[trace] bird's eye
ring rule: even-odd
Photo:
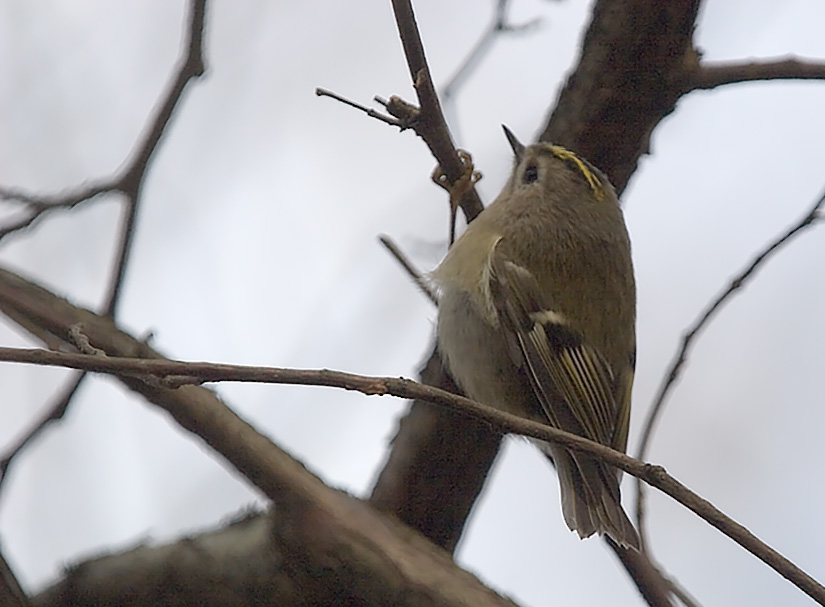
[[[534,165],[530,165],[524,171],[522,179],[523,183],[527,184],[532,183],[538,180],[538,168]]]

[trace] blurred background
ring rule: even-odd
[[[333,369],[376,375],[413,376],[432,342],[435,311],[376,240],[382,232],[391,236],[421,269],[430,270],[446,251],[447,200],[428,178],[435,162],[421,141],[313,92],[319,85],[371,106],[372,96],[398,94],[415,101],[389,2],[283,2],[215,0],[207,14],[207,77],[189,88],[149,173],[119,315],[121,325],[137,335],[154,334],[154,346],[175,359]],[[648,456],[818,579],[823,580],[825,429],[822,382],[825,329],[825,227],[808,231],[770,262],[701,337],[659,427]],[[639,293],[638,360],[630,450],[635,452],[641,423],[684,329],[759,249],[803,215],[825,186],[825,81],[742,84],[687,96],[658,129],[622,201],[633,243]],[[143,541],[164,542],[215,524],[261,496],[156,410],[103,376],[85,382],[64,422],[49,429],[16,461],[0,500],[0,539],[6,556],[29,592],[57,579],[66,564]],[[174,70],[182,42],[185,2],[164,0],[0,2],[0,184],[50,194],[114,172],[125,161]],[[642,605],[638,592],[600,541],[579,541],[563,524],[553,470],[524,439],[509,438],[470,521],[456,558],[490,585],[524,605]],[[575,59],[591,3],[511,0],[510,18],[516,24],[540,17],[541,26],[499,39],[447,108],[460,146],[470,151],[484,177],[477,188],[491,202],[509,172],[510,154],[499,125],[504,122],[525,141],[537,133]],[[405,402],[321,388],[223,384],[216,388],[232,407],[333,486],[364,496],[381,467]],[[702,604],[808,605],[808,597],[667,496],[651,492],[649,522],[652,553]],[[84,306],[99,306],[109,277],[120,214],[119,199],[111,196],[70,212],[55,213],[29,232],[11,237],[0,246],[0,262]],[[695,36],[707,60],[738,60],[786,55],[825,59],[824,5],[803,0],[707,0]],[[493,17],[494,1],[422,0],[415,7],[435,82],[446,84]],[[69,377],[64,370],[0,364],[0,452],[40,414]],[[14,324],[1,321],[0,345],[32,344]],[[632,483],[625,478],[625,502],[632,505]],[[3,203],[0,220],[16,207]]]

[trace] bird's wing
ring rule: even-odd
[[[537,280],[531,272],[510,260],[496,246],[491,255],[490,264],[490,294],[516,363],[525,367],[538,400],[553,426],[582,435],[605,445],[614,445],[622,421],[614,394],[615,384],[613,372],[609,364],[597,350],[585,342],[581,333],[569,325],[563,315],[556,311],[548,309]]]

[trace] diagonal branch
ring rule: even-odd
[[[102,194],[109,193],[117,188],[116,180],[110,180],[82,186],[76,190],[53,195],[34,195],[17,188],[0,187],[0,198],[15,203],[20,203],[24,208],[20,218],[0,228],[0,240],[11,234],[31,227],[52,211],[59,209],[70,209],[91,201]]]
[[[460,158],[447,125],[435,87],[430,75],[425,54],[410,0],[392,0],[397,25],[415,90],[421,107],[411,104],[394,95],[388,101],[375,97],[385,107],[393,119],[323,88],[316,88],[316,95],[330,97],[361,111],[392,126],[413,129],[424,141],[438,162],[439,166],[449,185],[458,184],[468,174],[468,167]],[[460,190],[457,205],[461,207],[469,221],[475,218],[484,207],[473,186],[468,187]]]
[[[520,24],[513,24],[508,19],[509,0],[497,0],[493,17],[480,37],[454,74],[442,88],[442,98],[445,104],[451,99],[479,65],[490,49],[496,38],[503,34],[518,34],[535,28],[541,25],[542,19],[537,17]]]
[[[8,476],[7,472],[16,457],[50,424],[63,418],[74,396],[87,376],[86,372],[76,373],[52,405],[48,407],[45,414],[38,420],[31,427],[18,441],[15,445],[7,449],[7,454],[0,459],[0,494]]]
[[[402,131],[410,127],[410,125],[399,119],[384,115],[372,108],[370,108],[344,97],[332,91],[317,86],[315,92],[316,96],[323,97],[329,97],[344,104],[359,110],[371,117],[383,122],[388,125],[397,127]]]
[[[233,464],[273,500],[311,500],[304,486],[299,495],[286,494],[282,479],[270,477],[275,472],[262,467],[254,451],[264,449],[265,436],[252,437],[247,430],[241,437],[233,437],[234,415],[227,409],[219,415],[187,407],[181,412],[167,403],[177,400],[171,394],[177,390],[161,387],[166,382],[175,387],[204,382],[228,381],[323,386],[358,391],[367,395],[389,395],[422,400],[447,407],[491,425],[499,430],[555,443],[570,449],[589,453],[659,489],[729,537],[821,604],[825,606],[825,588],[806,573],[706,500],[690,490],[659,466],[648,464],[586,438],[500,411],[458,395],[404,378],[365,376],[330,370],[293,369],[208,363],[191,363],[161,359],[120,358],[107,356],[63,353],[40,349],[0,348],[0,360],[50,366],[60,366],[115,375],[131,388],[168,410],[186,428],[200,436]],[[218,441],[210,434],[212,422],[225,425]]]
[[[695,339],[717,314],[728,300],[750,280],[759,267],[797,236],[823,219],[822,208],[825,203],[824,191],[803,217],[784,233],[773,241],[751,261],[747,268],[734,278],[725,290],[714,299],[685,333],[680,347],[665,374],[656,396],[645,420],[637,458],[641,460],[645,460],[656,423],[663,410],[667,398],[677,381],[687,361],[690,349]],[[645,527],[645,515],[646,495],[642,484],[637,482],[637,509],[636,514],[638,530],[644,543]]]
[[[438,299],[435,291],[424,276],[413,264],[390,237],[382,234],[378,239],[381,243],[399,263],[418,288],[429,300],[433,305],[438,306]]]
[[[484,424],[423,401],[416,401],[401,421],[386,463],[377,478],[369,502],[383,512],[391,513],[438,545],[452,552],[456,548],[471,510],[499,450],[501,436]],[[409,0],[393,0],[392,4],[408,67],[418,94],[420,109],[393,96],[384,106],[393,116],[417,131],[434,155],[448,183],[457,183],[466,175],[467,169],[455,149],[431,80],[417,24]],[[458,390],[445,370],[437,353],[433,350],[422,370],[421,377],[428,384],[452,390]],[[469,221],[481,212],[483,206],[471,182],[456,201]],[[431,506],[434,500],[440,500],[443,506],[435,510]]]
[[[143,138],[138,144],[129,163],[114,187],[126,196],[126,209],[123,219],[114,272],[104,307],[106,315],[114,315],[119,300],[126,269],[131,252],[140,200],[141,190],[156,150],[164,135],[186,87],[191,80],[198,78],[204,74],[203,43],[206,9],[206,0],[192,0],[189,9],[189,21],[185,46],[185,54],[177,73],[167,93],[157,108],[157,112]]]
[[[202,438],[277,504],[287,503],[301,508],[314,508],[317,485],[302,481],[304,469],[239,418],[210,391],[188,384],[209,381],[247,381],[336,387],[372,395],[392,395],[402,398],[412,398],[449,407],[464,417],[469,416],[484,425],[489,425],[494,433],[511,432],[561,444],[570,449],[588,452],[665,492],[756,556],[824,606],[825,588],[788,560],[702,498],[689,490],[658,466],[650,465],[587,439],[481,405],[461,396],[403,378],[368,377],[327,370],[299,370],[203,363],[184,363],[165,359],[146,344],[121,331],[110,317],[102,317],[53,295],[49,291],[6,270],[0,269],[0,310],[28,319],[28,326],[62,338],[64,344],[71,345],[69,331],[80,328],[91,345],[108,355],[75,354],[38,349],[0,348],[0,360],[73,368],[116,375],[127,387],[168,411],[181,426]]]

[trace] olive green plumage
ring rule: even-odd
[[[578,434],[621,451],[626,449],[635,356],[635,290],[629,240],[618,199],[606,176],[565,148],[542,143],[524,148],[506,131],[517,156],[512,174],[497,199],[472,222],[431,276],[439,288],[438,345],[447,366],[463,390],[471,397],[485,404]],[[639,538],[620,504],[619,471],[590,456],[538,441],[540,446],[553,460],[559,474],[563,515],[568,526],[582,537],[605,533],[622,546],[639,548]]]

